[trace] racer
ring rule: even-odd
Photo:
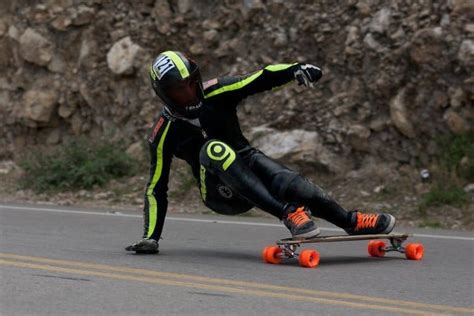
[[[323,75],[321,69],[315,65],[298,63],[269,65],[243,76],[225,76],[202,82],[200,70],[197,64],[190,58],[178,51],[165,51],[155,58],[150,68],[150,77],[153,89],[163,102],[165,106],[148,139],[151,158],[150,178],[146,188],[144,208],[144,234],[142,239],[126,248],[127,251],[149,254],[157,253],[168,206],[167,193],[171,162],[174,157],[185,160],[189,165],[200,189],[201,197],[207,207],[219,213],[229,215],[241,214],[255,206],[277,217],[287,227],[294,238],[309,238],[319,235],[320,231],[311,216],[322,218],[342,228],[349,234],[374,234],[391,232],[396,222],[394,215],[380,213],[365,213],[358,211],[347,211],[319,187],[296,172],[275,161],[251,145],[242,133],[237,115],[237,107],[243,99],[257,93],[273,89],[294,81],[301,85],[313,87]]]

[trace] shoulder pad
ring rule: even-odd
[[[211,87],[218,84],[218,80],[219,79],[216,78],[203,82],[203,89],[206,90]]]

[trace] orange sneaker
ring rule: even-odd
[[[395,217],[389,214],[379,213],[364,213],[357,211],[350,211],[349,214],[353,226],[345,231],[351,235],[374,234],[386,234],[390,233],[393,229],[395,225],[396,221]]]
[[[296,208],[291,206],[292,209],[287,214],[283,221],[285,225],[290,231],[293,238],[310,238],[318,236],[320,234],[320,230],[312,219],[309,212],[303,207]]]

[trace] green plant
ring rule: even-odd
[[[459,172],[462,178],[463,178],[471,182],[474,182],[474,157],[472,156],[468,156],[468,160],[466,164],[467,165],[461,166],[461,167]]]
[[[444,186],[438,184],[423,196],[420,206],[421,213],[425,213],[426,208],[433,206],[452,205],[457,207],[461,207],[465,205],[469,202],[469,198],[466,192],[461,188],[452,184]]]
[[[437,220],[433,220],[425,219],[419,225],[419,227],[426,228],[442,228],[442,224],[438,221]]]
[[[111,179],[135,174],[137,168],[135,162],[125,153],[124,149],[119,144],[103,140],[99,141],[92,141],[85,138],[78,138],[58,146],[50,151],[42,150],[31,153],[22,158],[19,162],[25,173],[20,182],[20,186],[24,188],[30,188],[38,192],[51,191],[58,191],[76,189],[89,189],[96,185],[101,187]]]
[[[440,137],[437,141],[440,149],[441,149],[439,158],[441,165],[445,167],[449,171],[454,172],[459,176],[469,181],[474,181],[474,133],[470,132],[462,135],[452,135]],[[464,165],[460,166],[460,162],[465,157],[467,157],[467,161]]]

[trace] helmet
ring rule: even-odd
[[[181,53],[176,51],[165,51],[157,56],[153,62],[150,69],[150,76],[153,88],[156,93],[170,110],[172,113],[186,118],[193,119],[198,117],[204,94],[203,93],[202,81],[198,65],[192,60]]]

